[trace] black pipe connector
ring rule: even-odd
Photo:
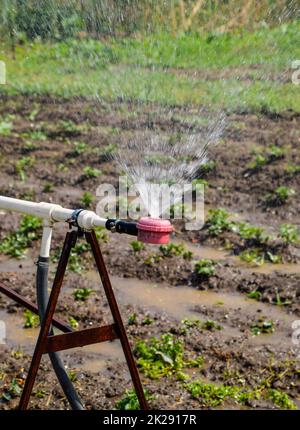
[[[138,235],[138,232],[137,223],[133,221],[127,221],[115,219],[108,219],[105,226],[107,230],[109,230],[113,232],[124,233],[129,235],[136,236]]]

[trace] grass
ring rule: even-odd
[[[107,100],[123,99],[157,103],[168,105],[204,104],[216,108],[222,107],[230,111],[264,111],[280,112],[289,108],[299,112],[300,108],[299,100],[295,95],[295,86],[290,82],[281,82],[267,79],[268,74],[283,71],[291,67],[291,58],[300,58],[300,52],[298,40],[299,23],[295,22],[272,29],[262,29],[253,33],[221,34],[210,37],[193,34],[183,34],[176,37],[164,33],[138,38],[109,39],[105,42],[73,41],[53,44],[36,42],[17,47],[15,60],[8,54],[6,46],[0,47],[1,59],[7,63],[8,84],[1,87],[1,91],[10,93],[39,94],[51,94],[61,96],[87,96],[96,95]],[[191,77],[183,73],[177,73],[178,69],[182,70],[195,69],[199,70],[199,76]],[[251,80],[236,79],[240,72],[235,72],[232,68],[237,68],[251,76]],[[201,75],[201,71],[212,71],[217,75],[212,78]],[[218,76],[220,70],[227,70],[224,76]]]

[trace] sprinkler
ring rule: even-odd
[[[68,209],[56,204],[42,202],[38,203],[0,196],[0,209],[4,210],[13,211],[36,216],[51,224],[57,222],[64,221],[81,228],[85,230],[91,230],[97,227],[104,227],[113,233],[123,233],[137,237],[142,242],[152,244],[166,244],[169,240],[169,236],[173,229],[170,221],[158,218],[142,217],[138,222],[115,219],[107,219],[99,217],[95,212],[82,209]]]
[[[138,240],[145,243],[160,244],[165,244],[169,242],[169,236],[173,229],[172,225],[171,225],[170,221],[157,218],[144,217],[137,223],[138,233],[138,237],[137,235]]]

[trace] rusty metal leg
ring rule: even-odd
[[[118,329],[121,343],[127,363],[132,379],[135,390],[142,410],[148,410],[148,406],[138,372],[130,346],[127,335],[119,310],[111,284],[110,280],[103,258],[95,233],[93,232],[86,232],[85,234],[87,242],[90,244],[96,264],[111,311],[113,317]]]
[[[71,250],[75,244],[78,236],[78,231],[74,230],[67,233],[63,248],[58,265],[46,312],[42,322],[40,331],[33,356],[23,390],[19,405],[19,409],[23,410],[27,409],[33,387],[42,356],[45,344],[48,336],[59,295]]]

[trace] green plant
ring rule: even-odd
[[[88,192],[84,192],[82,197],[80,201],[80,204],[87,208],[89,208],[93,202],[94,200],[94,195],[92,193]]]
[[[115,407],[118,410],[139,410],[140,408],[138,399],[135,390],[126,390],[125,394],[124,395],[121,399],[116,402]],[[153,396],[149,395],[148,391],[144,389],[144,394],[147,401],[148,399],[148,401],[153,399]]]
[[[226,231],[231,231],[233,227],[235,224],[234,223],[229,221],[229,214],[225,209],[219,208],[221,209],[210,209],[208,215],[208,217],[206,221],[206,225],[208,226],[208,230],[209,234],[213,236],[217,236]]]
[[[201,366],[200,360],[186,361],[184,359],[184,344],[182,340],[169,333],[167,333],[158,338],[153,337],[148,340],[141,340],[136,343],[134,350],[134,352],[137,358],[137,363],[143,373],[148,377],[152,379],[156,379],[174,374],[176,374],[184,368],[184,366]]]
[[[83,301],[87,300],[90,295],[95,292],[95,290],[88,288],[83,287],[85,288],[80,288],[76,289],[73,293],[74,298],[79,301]]]
[[[54,187],[54,185],[53,184],[48,182],[48,183],[45,184],[43,188],[43,192],[47,193],[51,193],[53,191]]]
[[[279,227],[279,237],[283,239],[283,241],[287,244],[293,243],[297,243],[298,241],[298,230],[297,226],[290,224],[281,224]]]
[[[251,224],[244,222],[242,222],[238,224],[238,232],[241,238],[246,240],[250,240],[258,242],[260,244],[266,243],[268,241],[269,237],[265,232],[263,228],[251,225]]]
[[[26,173],[29,168],[33,166],[35,159],[29,156],[25,156],[18,160],[15,164],[15,169],[16,173],[20,176],[21,180],[24,181],[26,177]]]
[[[14,378],[6,389],[5,389],[3,394],[2,395],[2,399],[6,401],[9,401],[14,398],[20,396],[22,390],[21,386],[23,381],[20,379]]]
[[[247,297],[252,299],[259,300],[260,300],[261,296],[262,296],[261,292],[260,292],[256,290],[253,291],[247,294]]]
[[[254,160],[248,164],[248,166],[250,169],[257,170],[266,165],[268,161],[266,157],[264,155],[260,154],[256,154]]]
[[[12,130],[13,124],[9,119],[5,119],[1,120],[0,118],[0,136],[9,136]]]
[[[128,320],[128,325],[132,325],[136,324],[137,320],[137,314],[135,313],[133,313],[129,315]]]
[[[265,334],[269,334],[273,332],[275,330],[273,321],[269,320],[266,320],[262,318],[260,318],[257,322],[253,323],[250,328],[252,333],[252,334],[256,335]]]
[[[281,306],[286,306],[292,303],[291,302],[291,301],[286,300],[282,301],[282,300],[279,293],[277,287],[276,290],[276,294],[275,298],[276,296],[276,302],[275,300],[276,305]]]
[[[205,329],[210,331],[221,330],[222,328],[222,326],[220,324],[213,320],[209,320],[209,319],[205,321],[201,324],[201,327]]]
[[[179,244],[169,243],[166,245],[161,245],[159,248],[160,252],[162,253],[164,257],[169,257],[169,258],[182,255],[185,251],[185,247],[183,244]]]
[[[85,152],[86,152],[87,147],[86,143],[80,141],[76,141],[75,143],[74,141],[74,151],[76,155],[80,155]]]
[[[215,265],[213,261],[208,259],[202,259],[195,263],[194,270],[196,274],[201,276],[208,277],[214,274],[215,272]]]
[[[142,251],[145,247],[143,243],[137,240],[135,240],[130,243],[130,244],[134,253],[137,253]]]
[[[40,219],[29,215],[26,215],[21,218],[20,225],[19,229],[5,237],[0,243],[0,253],[6,254],[16,258],[20,258],[24,256],[24,252],[30,245],[32,241],[38,239],[38,232],[42,224]]]
[[[79,324],[77,320],[72,316],[69,317],[69,322],[70,326],[74,329],[77,329],[79,326]]]
[[[92,178],[96,178],[100,176],[101,172],[99,169],[93,168],[90,166],[86,166],[83,170],[84,173],[86,177],[90,179]]]
[[[282,205],[287,202],[288,199],[295,194],[295,190],[291,188],[289,188],[285,186],[281,186],[277,188],[276,188],[274,192],[266,196],[266,202],[273,205]]]
[[[209,407],[216,407],[222,404],[225,400],[229,398],[233,398],[237,396],[239,390],[235,387],[223,385],[218,386],[218,385],[210,383],[205,383],[201,381],[195,381],[186,385],[187,391],[195,398],[199,399],[202,405]]]
[[[200,170],[201,170],[203,174],[208,173],[212,171],[216,168],[216,162],[212,160],[209,161],[205,163],[202,163],[200,166]]]
[[[265,256],[264,252],[260,249],[258,248],[254,248],[256,249],[247,249],[240,253],[240,255],[239,255],[241,260],[251,264],[254,264],[258,266],[264,264],[265,260]]]
[[[296,405],[293,401],[291,401],[288,395],[280,390],[276,389],[268,389],[266,396],[266,398],[270,399],[273,403],[281,409],[286,410],[296,410],[298,409]]]
[[[26,310],[24,313],[24,317],[25,319],[24,324],[24,328],[34,328],[38,327],[40,320],[39,321],[39,316],[35,314],[29,310]]]

